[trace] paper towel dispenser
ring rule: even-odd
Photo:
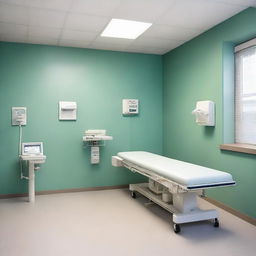
[[[192,112],[193,116],[194,114],[196,118],[196,122],[198,125],[207,126],[214,126],[215,124],[215,103],[212,101],[198,101],[196,105],[196,107]]]
[[[59,120],[76,120],[77,116],[77,103],[75,102],[59,101]]]

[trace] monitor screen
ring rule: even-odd
[[[42,144],[40,143],[36,144],[38,143],[24,143],[23,146],[23,150],[22,154],[27,155],[36,155],[44,153],[42,151]]]

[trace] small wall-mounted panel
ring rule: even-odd
[[[12,125],[26,125],[27,123],[27,111],[26,107],[12,107]]]
[[[215,106],[214,102],[210,101],[198,101],[196,105],[196,109],[193,110],[192,113],[196,118],[196,122],[198,125],[207,126],[214,126],[215,124]]]
[[[135,115],[139,113],[139,100],[137,99],[123,99],[122,104],[122,114],[125,115]]]
[[[76,120],[77,118],[77,103],[75,102],[60,101],[59,104],[59,120]]]
[[[92,146],[91,149],[91,164],[98,164],[100,161],[100,154],[99,147],[95,146]]]

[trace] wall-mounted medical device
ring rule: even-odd
[[[214,126],[215,124],[215,103],[212,101],[198,101],[196,105],[196,107],[192,112],[193,116],[194,114],[196,118],[196,122],[198,125],[207,126]]]
[[[114,139],[113,138],[112,136],[107,136],[106,134],[106,130],[86,130],[85,132],[85,136],[83,136],[83,140],[86,146],[92,147],[91,148],[91,164],[98,164],[100,161],[100,152],[99,147],[105,145],[105,141],[110,140]]]
[[[18,125],[26,125],[27,123],[27,111],[26,107],[12,107],[12,124],[13,126]]]
[[[29,202],[34,202],[35,200],[35,170],[41,169],[40,168],[40,164],[44,163],[46,159],[46,157],[43,153],[43,143],[41,142],[25,142],[27,143],[22,143],[21,154],[19,157],[20,161],[24,161],[28,162],[28,177],[23,176],[23,171],[22,174],[22,178],[24,178],[28,179],[29,184],[28,185],[29,189],[28,195],[29,193]]]
[[[75,102],[60,101],[59,104],[59,120],[76,120],[77,118],[77,103]]]
[[[139,113],[139,100],[137,99],[123,99],[122,102],[122,114],[125,115],[135,115]]]

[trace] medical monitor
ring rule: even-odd
[[[26,143],[22,143],[22,155],[43,155],[43,143],[41,142],[30,142]]]

